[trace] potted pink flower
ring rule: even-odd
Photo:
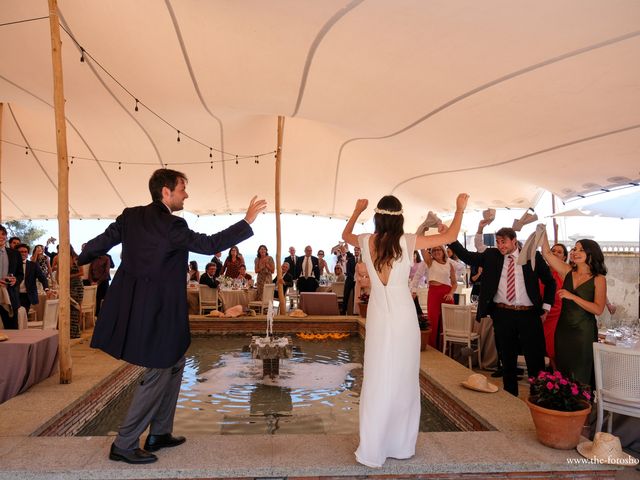
[[[542,444],[559,449],[571,449],[577,446],[587,416],[591,410],[591,401],[593,393],[591,387],[563,376],[561,372],[556,371],[542,371],[535,377],[530,377],[531,394],[526,402],[530,409],[535,426],[538,439]]]

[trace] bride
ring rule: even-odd
[[[370,467],[381,467],[388,457],[404,459],[414,456],[419,426],[420,414],[419,366],[420,362],[420,336],[416,311],[408,285],[413,250],[425,249],[455,241],[460,229],[463,213],[469,197],[466,193],[457,196],[455,215],[450,227],[441,227],[440,233],[426,237],[404,234],[403,226],[402,203],[394,196],[384,196],[376,205],[374,218],[375,232],[371,234],[353,235],[353,228],[359,216],[368,207],[368,199],[357,199],[354,211],[343,232],[342,239],[354,246],[360,246],[363,259],[370,273],[371,289],[367,316],[364,363],[364,377],[360,399],[359,419],[360,423],[360,443],[355,455],[358,462]]]

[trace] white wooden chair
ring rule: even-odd
[[[88,286],[84,286],[84,292],[80,310],[82,329],[84,330],[86,327],[86,320],[89,319],[92,326],[95,325],[96,296],[97,290],[97,285],[92,285]]]
[[[203,284],[199,284],[199,314],[204,315],[205,310],[218,310],[218,288],[212,288],[207,285]]]
[[[29,328],[56,329],[58,328],[58,317],[59,299],[53,299],[49,300],[46,300],[42,321],[29,322],[28,325]]]
[[[596,432],[601,432],[603,423],[604,410],[611,412],[640,418],[640,349],[623,348],[594,342],[593,344],[597,411]],[[612,413],[608,418],[607,432],[612,433]]]
[[[341,304],[343,299],[344,293],[344,286],[345,282],[333,282],[331,286],[331,291],[336,294],[337,298],[339,304]]]
[[[473,332],[473,325],[474,319],[471,311],[472,305],[460,305],[442,304],[442,314],[441,318],[442,322],[443,340],[443,353],[446,353],[447,344],[459,343],[464,344],[473,352],[472,347],[472,342],[477,342],[478,364],[481,365],[481,351],[480,338],[479,334]],[[472,360],[470,354],[468,358],[469,369],[472,369]]]
[[[274,301],[275,283],[265,283],[263,289],[262,300],[252,301],[247,304],[250,309],[257,309],[260,314],[266,313],[269,307],[269,304]]]

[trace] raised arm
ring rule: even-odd
[[[462,193],[458,195],[456,202],[456,209],[454,219],[449,227],[444,227],[438,234],[429,236],[418,236],[416,239],[416,249],[420,250],[454,242],[457,238],[460,230],[463,214],[468,202],[469,196],[468,194]]]
[[[342,235],[342,239],[346,242],[353,246],[358,246],[358,242],[357,235],[353,234],[353,229],[357,220],[363,211],[367,209],[368,203],[368,199],[358,199],[353,212],[343,231]]]
[[[555,271],[563,278],[567,275],[566,274],[572,270],[572,267],[553,254],[550,249],[547,235],[546,230],[542,239],[542,254],[544,258],[550,267]]]

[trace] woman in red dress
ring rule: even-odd
[[[554,342],[555,332],[562,306],[562,301],[557,292],[563,288],[563,280],[559,274],[553,269],[551,269],[553,277],[556,282],[556,293],[554,302],[543,323],[545,342],[547,355],[549,358],[550,364],[555,370],[555,353]],[[560,259],[566,263],[568,256],[568,252],[565,245],[558,243],[551,248],[552,254]]]

